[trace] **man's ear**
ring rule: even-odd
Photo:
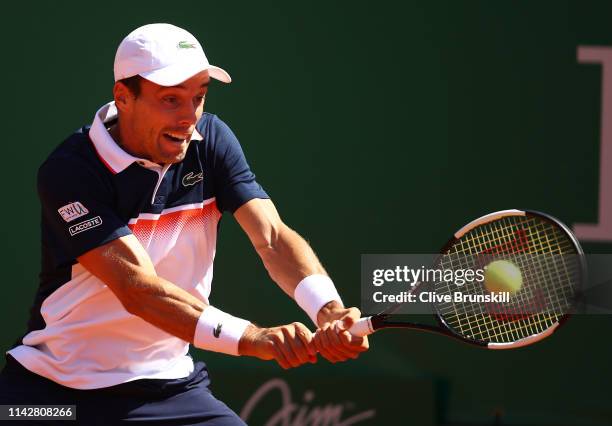
[[[119,81],[114,84],[113,93],[115,104],[118,110],[125,111],[131,109],[132,103],[134,98],[132,93],[126,85]]]

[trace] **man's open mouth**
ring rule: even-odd
[[[179,133],[169,132],[165,132],[167,133],[163,133],[163,136],[169,140],[173,142],[182,142],[188,139],[189,135]]]

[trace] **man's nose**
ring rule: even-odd
[[[191,126],[196,124],[197,118],[196,111],[197,113],[197,106],[191,104],[184,104],[182,108],[179,111],[179,124],[184,125]]]

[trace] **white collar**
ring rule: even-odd
[[[159,169],[162,167],[157,164],[145,159],[135,157],[123,150],[113,139],[106,128],[105,124],[117,118],[118,112],[114,101],[112,101],[102,107],[97,111],[90,129],[89,135],[100,158],[113,173],[120,173],[135,162],[146,168],[155,169]],[[203,138],[196,129],[194,131],[191,138],[193,140],[202,140]]]

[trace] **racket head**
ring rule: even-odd
[[[449,303],[433,303],[434,314],[440,325],[451,335],[468,343],[491,349],[512,349],[532,344],[552,334],[567,320],[575,308],[586,276],[584,253],[578,241],[568,227],[554,217],[540,212],[527,210],[505,210],[488,214],[472,221],[457,231],[442,249],[435,266],[439,268],[475,268],[482,255],[485,263],[490,260],[509,259],[518,265],[524,277],[523,287],[505,304],[472,305]],[[455,290],[446,283],[428,283],[437,294]],[[483,293],[483,284],[472,284],[463,290],[468,293]]]

